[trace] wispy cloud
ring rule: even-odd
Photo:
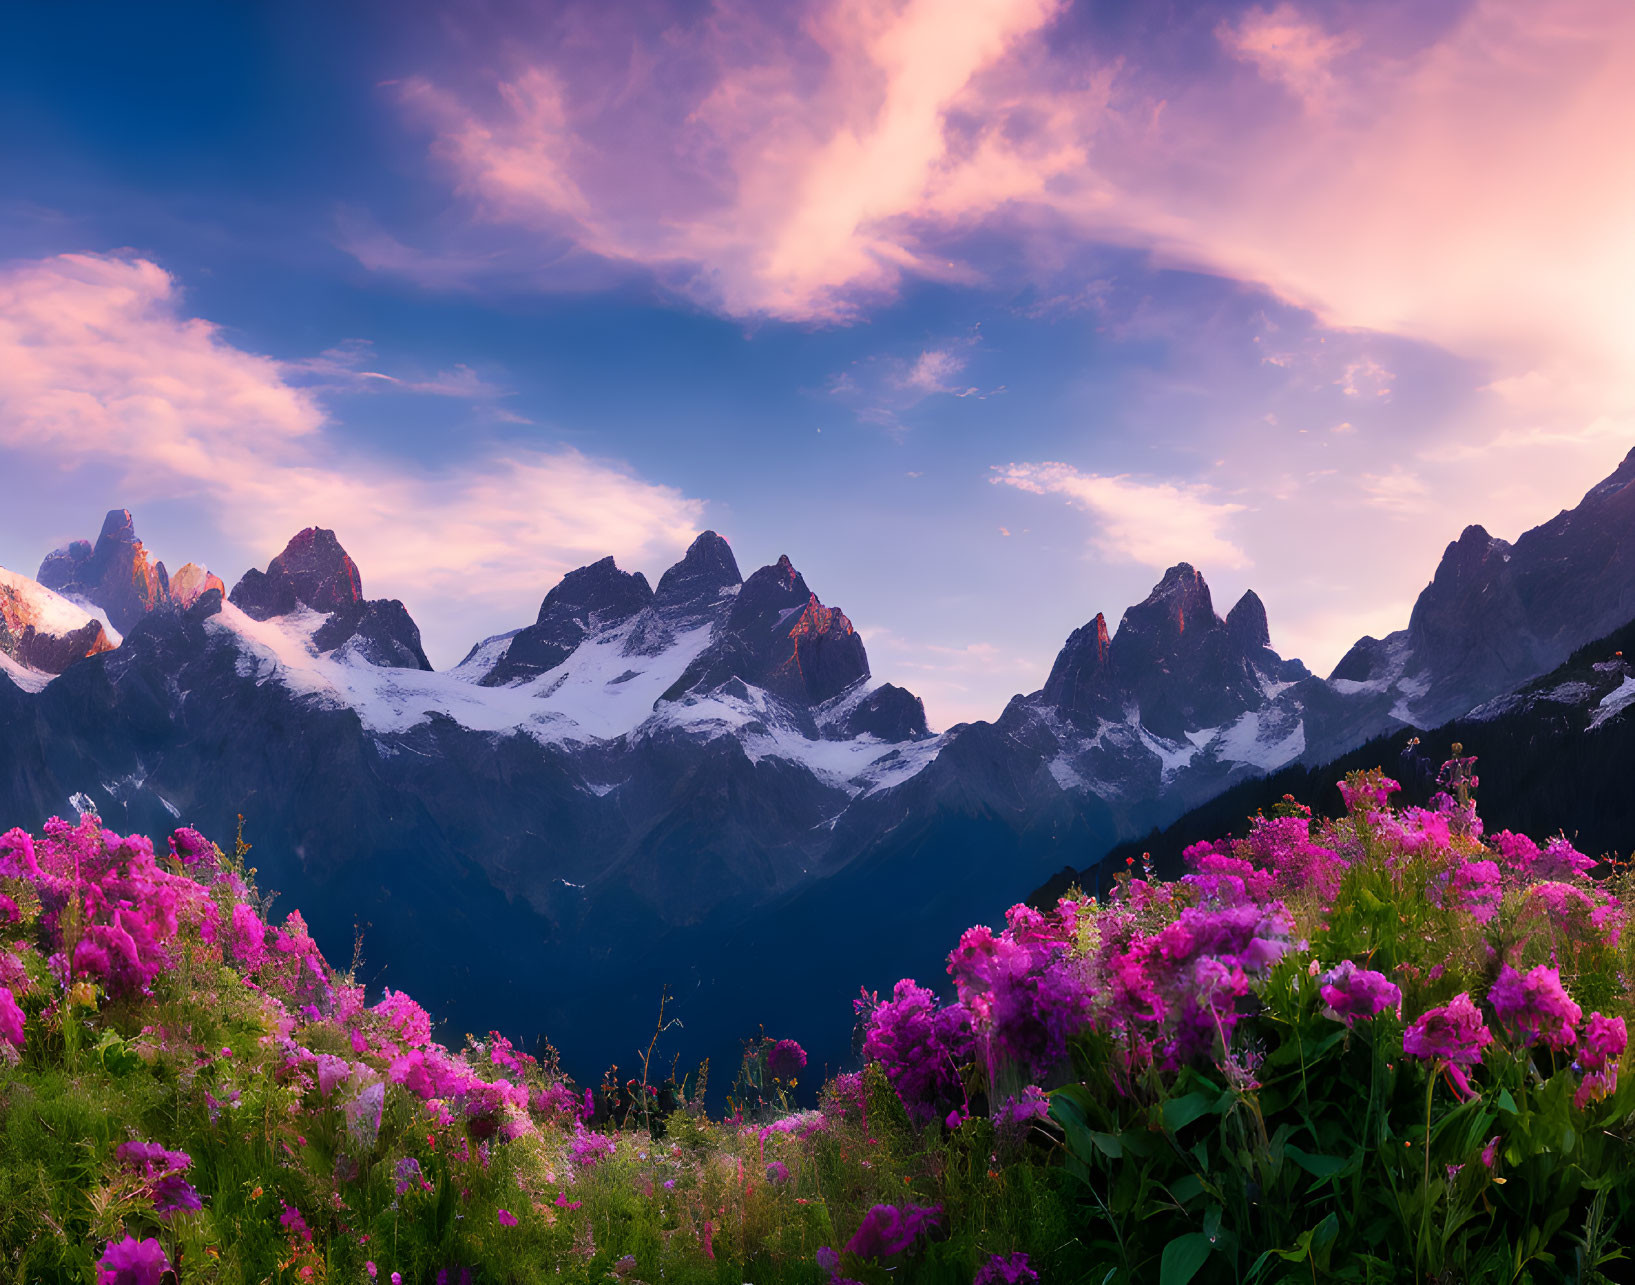
[[[371,591],[405,597],[411,607],[476,603],[511,608],[522,620],[545,587],[565,570],[613,551],[627,562],[676,553],[702,524],[703,502],[570,448],[493,450],[452,471],[424,471],[404,461],[348,451],[338,443],[317,388],[298,386],[297,377],[399,380],[361,367],[356,348],[303,363],[284,362],[235,347],[208,321],[188,315],[176,283],[163,268],[139,257],[82,254],[0,265],[0,445],[44,468],[113,467],[130,502],[184,499],[214,516],[219,530],[264,561],[303,525],[332,525],[368,576]],[[400,381],[413,391],[463,399],[498,396],[498,388],[459,368],[434,377]],[[472,640],[430,636],[450,650]],[[444,609],[429,618],[455,620],[459,613]]]
[[[1213,567],[1242,568],[1251,560],[1224,532],[1234,514],[1244,512],[1247,506],[1215,498],[1212,488],[1205,485],[1143,480],[1125,474],[1110,476],[1082,472],[1064,463],[1046,463],[995,465],[993,483],[1009,485],[1030,493],[1059,495],[1091,514],[1095,523],[1094,547],[1108,556],[1161,569],[1182,561]]]

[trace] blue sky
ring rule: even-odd
[[[31,574],[49,546],[93,531],[107,507],[131,507],[146,543],[171,566],[203,561],[230,583],[306,524],[332,526],[361,565],[367,593],[403,598],[442,666],[483,635],[525,623],[562,572],[609,552],[654,580],[699,528],[720,529],[747,571],[784,553],[863,630],[876,674],[922,693],[934,726],[997,714],[1010,694],[1039,686],[1065,634],[1101,610],[1115,618],[1178,559],[1203,569],[1222,613],[1249,586],[1267,601],[1275,645],[1325,671],[1359,634],[1398,628],[1444,545],[1469,521],[1509,537],[1575,501],[1632,446],[1629,222],[1635,191],[1620,142],[1635,102],[1617,69],[1635,42],[1631,14],[1611,4],[1155,5],[832,0],[771,9],[723,0],[713,5],[14,7],[0,22],[0,165],[0,446],[12,481],[0,562]]]

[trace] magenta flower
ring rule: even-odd
[[[941,1222],[942,1205],[928,1207],[876,1204],[868,1212],[858,1230],[845,1247],[847,1251],[864,1258],[879,1259],[906,1251],[925,1233]]]
[[[1577,1042],[1576,1026],[1581,1016],[1581,1009],[1565,992],[1557,970],[1541,965],[1522,975],[1506,964],[1488,993],[1488,1000],[1499,1019],[1519,1043],[1526,1047],[1539,1042],[1557,1051]]]
[[[994,1255],[977,1272],[971,1285],[1037,1285],[1040,1279],[1036,1271],[1030,1267],[1028,1254],[1019,1252],[1008,1255]]]
[[[518,1219],[507,1210],[502,1208],[498,1210],[497,1218],[501,1226],[513,1227],[518,1225]]]
[[[1357,1019],[1371,1018],[1388,1009],[1401,1016],[1402,991],[1381,972],[1359,968],[1351,959],[1342,962],[1324,976],[1320,993],[1332,1017],[1351,1027]]]
[[[789,1181],[789,1171],[787,1165],[783,1162],[776,1159],[767,1164],[766,1171],[767,1181],[773,1185],[783,1185]]]
[[[784,1039],[778,1041],[769,1053],[767,1062],[768,1070],[775,1079],[789,1081],[794,1079],[807,1063],[807,1055],[803,1048],[794,1040]]]
[[[1446,1005],[1428,1010],[1404,1032],[1403,1045],[1405,1054],[1426,1061],[1444,1060],[1456,1067],[1474,1066],[1481,1062],[1482,1049],[1492,1042],[1493,1037],[1467,993],[1461,993]]]
[[[0,1039],[19,1050],[24,1047],[26,1016],[8,987],[0,986]]]
[[[863,1051],[866,1058],[881,1064],[912,1119],[924,1124],[941,1118],[965,1099],[957,1067],[970,1061],[975,1047],[970,1014],[961,1003],[939,1008],[932,993],[908,978],[898,981],[893,999],[880,1004],[871,1015]]]
[[[98,1285],[159,1285],[164,1274],[172,1270],[172,1266],[158,1239],[141,1239],[128,1235],[122,1241],[109,1243],[98,1263]]]
[[[1628,1038],[1625,1018],[1609,1018],[1593,1011],[1586,1023],[1576,1062],[1581,1070],[1594,1072],[1603,1070],[1608,1064],[1617,1062],[1626,1050]]]
[[[1454,905],[1467,911],[1479,923],[1484,924],[1490,921],[1497,912],[1502,896],[1499,866],[1490,860],[1465,863],[1453,872],[1448,885]]]
[[[615,1154],[617,1146],[616,1139],[606,1135],[585,1130],[582,1125],[576,1127],[575,1137],[570,1144],[570,1152],[577,1163],[584,1168],[591,1168],[605,1158],[610,1158]]]

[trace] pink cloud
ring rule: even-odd
[[[0,266],[0,448],[57,469],[69,494],[78,468],[116,469],[120,503],[182,499],[213,523],[218,542],[263,563],[304,525],[331,525],[366,572],[369,593],[403,597],[426,626],[428,647],[445,663],[471,643],[472,613],[491,613],[507,628],[530,617],[545,589],[566,570],[612,552],[628,565],[668,561],[702,525],[703,503],[568,447],[480,452],[455,471],[432,471],[341,447],[317,394],[290,381],[313,370],[235,348],[210,322],[187,315],[174,279],[153,262],[129,256],[69,255]],[[492,390],[468,371],[458,368],[408,385],[432,395],[474,397]],[[353,377],[363,372],[343,352],[315,360]],[[50,486],[50,469],[34,474]]]
[[[848,320],[866,302],[891,296],[904,275],[971,280],[971,271],[923,241],[917,226],[1040,196],[1050,177],[1084,164],[1078,143],[1063,145],[1033,117],[1077,111],[1096,96],[1040,101],[1021,90],[1030,46],[1060,9],[1060,0],[974,0],[956,7],[920,0],[894,5],[838,0],[805,8],[794,25],[778,27],[758,5],[721,3],[699,27],[669,29],[657,43],[666,75],[633,76],[614,94],[595,92],[606,65],[576,60],[580,50],[526,61],[485,93],[455,93],[422,76],[398,87],[407,111],[434,132],[433,152],[478,222],[568,244],[611,262],[645,264],[674,286],[728,313],[805,320]],[[359,258],[417,275],[414,253],[378,234],[361,241]],[[428,254],[427,279],[446,282],[447,265],[470,254]],[[614,45],[638,38],[607,18],[602,38]],[[678,101],[668,88],[678,79],[690,87]]]
[[[1039,495],[1056,494],[1092,514],[1095,526],[1094,546],[1105,555],[1160,570],[1187,560],[1197,565],[1241,569],[1252,561],[1241,547],[1226,535],[1225,528],[1247,506],[1216,498],[1211,486],[1084,473],[1064,463],[1048,463],[1014,463],[996,468],[990,481]]]

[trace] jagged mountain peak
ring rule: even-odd
[[[654,605],[659,608],[696,607],[711,604],[727,589],[741,584],[743,580],[730,546],[725,539],[712,530],[706,530],[696,537],[682,558],[663,573],[656,588]]]
[[[655,595],[642,572],[629,573],[619,570],[612,555],[593,563],[570,571],[547,594],[541,605],[536,623],[543,624],[556,612],[595,612],[622,619],[649,604]]]
[[[1246,591],[1229,612],[1226,621],[1229,634],[1240,650],[1247,653],[1270,646],[1270,634],[1266,610],[1260,597],[1252,589]]]
[[[269,564],[265,572],[250,568],[230,592],[229,601],[251,619],[265,622],[307,608],[330,618],[311,635],[311,642],[321,653],[338,652],[375,667],[432,669],[422,649],[418,628],[401,601],[393,599],[364,600],[360,572],[331,529],[310,526],[298,532]]]
[[[272,559],[264,573],[251,568],[228,595],[231,602],[253,618],[261,620],[290,613],[300,604],[325,613],[348,610],[363,602],[361,575],[332,530],[309,526],[293,536],[281,553]]]
[[[130,630],[145,614],[172,604],[168,575],[162,562],[152,561],[141,540],[136,537],[132,513],[124,508],[107,511],[95,544],[79,539],[46,555],[37,574],[37,582],[49,590],[92,605],[105,614],[109,624],[122,633]]]
[[[1092,712],[1096,698],[1105,692],[1111,642],[1104,614],[1098,612],[1091,622],[1073,631],[1058,654],[1043,689],[1044,698],[1049,704],[1065,711]]]

